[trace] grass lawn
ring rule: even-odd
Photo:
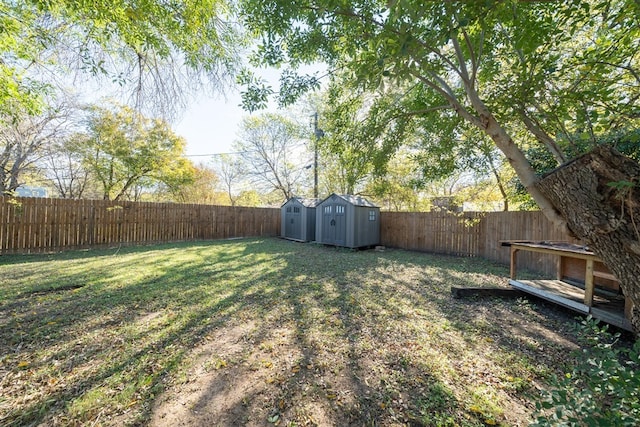
[[[451,299],[450,286],[507,286],[508,268],[477,259],[447,257],[398,250],[354,251],[274,239],[249,239],[24,256],[0,256],[0,426],[45,425],[270,425],[293,426],[315,425],[438,426],[527,425],[533,406],[530,398],[544,383],[544,377],[561,368],[575,342],[572,332],[573,315],[524,299]]]

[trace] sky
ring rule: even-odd
[[[187,141],[186,156],[195,163],[209,163],[215,159],[216,155],[235,152],[233,146],[238,137],[242,120],[250,114],[241,107],[241,87],[232,86],[226,90],[224,94],[209,94],[206,90],[197,98],[191,100],[189,106],[178,120],[172,121],[172,130]],[[87,81],[82,84],[78,96],[88,102],[104,99],[104,95],[106,91],[103,81],[97,82]],[[276,91],[279,85],[280,70],[272,68],[261,68],[254,70],[256,74]],[[315,74],[320,77],[326,74],[326,66],[319,64],[313,64],[300,67],[298,71],[304,74]],[[267,112],[283,112],[278,109],[274,100],[269,102],[268,108],[254,113],[259,114]],[[130,94],[122,94],[117,91],[121,88],[114,87],[112,96],[117,99],[130,97]],[[71,88],[77,88],[75,83],[70,83]],[[126,99],[120,102],[127,103]]]
[[[240,88],[232,88],[227,91],[226,95],[208,96],[203,95],[199,98],[190,100],[190,105],[177,120],[171,122],[172,130],[187,141],[186,156],[196,163],[206,163],[213,158],[212,154],[228,153],[233,151],[233,143],[236,139],[242,119],[249,114],[240,107],[241,100]],[[104,84],[88,81],[81,86],[81,90],[76,93],[81,101],[89,103],[98,103],[105,99],[115,99],[123,104],[127,103],[128,95],[124,95],[114,88],[111,93],[105,89]]]
[[[242,118],[248,114],[239,106],[241,99],[239,93],[228,93],[226,99],[222,96],[215,98],[203,98],[192,102],[190,106],[185,112],[182,119],[173,128],[176,133],[186,139],[187,143],[186,153],[196,164],[201,160],[205,163],[212,158],[211,154],[229,153],[233,151],[232,145],[237,136]]]
[[[214,157],[209,155],[233,152],[233,142],[237,139],[242,119],[250,114],[240,106],[241,101],[240,88],[232,88],[225,96],[211,97],[203,97],[192,102],[180,121],[175,123],[173,127],[173,131],[187,140],[186,156],[196,163],[201,161],[205,163]],[[259,75],[267,81],[276,90],[278,86],[279,71],[272,69],[260,70]],[[325,67],[318,64],[307,66],[302,66],[299,72],[312,74],[323,75],[326,71]],[[276,108],[274,103],[270,103],[269,109],[254,113],[259,114],[268,111],[274,112]]]

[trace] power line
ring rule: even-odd
[[[238,151],[234,152],[217,153],[201,154],[197,154],[183,155],[183,157],[211,157],[227,155],[240,155],[245,154],[248,152],[246,151]]]

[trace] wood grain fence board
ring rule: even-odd
[[[11,221],[7,228],[7,248],[11,253],[16,249],[18,245],[15,234],[14,229],[19,226],[19,218],[16,217],[16,207],[13,203],[7,206],[7,220]]]
[[[37,251],[38,235],[38,226],[37,224],[39,212],[39,206],[37,202],[32,205],[29,213],[28,214],[28,228],[24,231],[26,231],[26,240],[29,252],[33,252]]]
[[[32,216],[34,209],[33,204],[31,204],[25,208],[27,209],[23,209],[22,218],[22,225],[20,229],[20,234],[21,244],[27,252],[30,252],[31,246],[31,241],[30,237]]]
[[[113,231],[113,226],[115,209],[111,203],[107,204],[103,204],[101,208],[102,212],[101,218],[102,238],[100,243],[106,246],[110,246],[112,241]]]
[[[151,242],[157,241],[161,231],[165,227],[168,227],[167,220],[164,216],[164,210],[160,208],[160,204],[155,206],[151,206],[149,210],[146,215],[147,216],[146,220],[150,220],[151,224],[146,241]],[[151,216],[149,219],[149,214]]]
[[[102,238],[100,243],[106,246],[111,246],[114,231],[113,228],[115,209],[112,203],[102,205],[102,214],[101,218],[102,230]]]
[[[176,241],[184,239],[186,240],[186,234],[184,225],[185,225],[186,220],[184,211],[176,209],[173,206],[169,209],[172,214],[174,219],[173,224],[174,224],[173,231],[172,240]]]
[[[181,212],[177,210],[170,206],[169,205],[167,212],[170,214],[169,219],[169,224],[171,224],[171,241],[179,240],[180,236],[180,231],[182,227],[182,217]]]
[[[75,229],[77,224],[77,220],[76,216],[77,212],[77,204],[75,200],[73,202],[73,209],[64,209],[66,215],[64,228],[65,232],[65,247],[77,248],[77,243]]]
[[[67,247],[72,248],[76,248],[72,239],[73,231],[72,232],[73,219],[73,211],[75,207],[73,199],[70,203],[70,210],[59,201],[60,205],[59,209],[61,214],[61,218],[59,230],[60,236],[60,247],[66,248]]]
[[[38,200],[34,200],[34,202],[30,210],[28,219],[29,227],[27,231],[28,235],[27,234],[28,250],[31,252],[37,252],[39,245],[39,228],[38,223],[40,219],[40,215],[41,207]]]
[[[77,248],[82,248],[86,247],[87,233],[86,220],[86,211],[85,206],[82,200],[78,200],[77,203],[77,213],[78,211],[76,229]]]
[[[40,212],[38,218],[38,252],[44,252],[49,245],[48,241],[47,224],[47,215],[49,206],[48,199],[42,199],[42,203],[40,205]]]
[[[13,215],[15,218],[15,223],[13,229],[12,228],[13,240],[16,242],[15,245],[16,248],[22,248],[22,243],[21,239],[22,235],[21,230],[23,226],[24,222],[22,215],[24,207],[24,205],[18,206],[16,205],[13,210]]]
[[[9,210],[11,206],[7,203],[2,203],[0,207],[0,219],[3,221],[0,225],[0,250],[3,252],[9,252],[9,244],[10,240],[9,235],[9,228],[11,224],[11,220]]]
[[[63,212],[63,216],[62,227],[60,228],[62,235],[62,247],[75,248],[73,237],[73,228],[75,201],[71,201],[72,209],[65,209],[64,205],[61,208],[61,212]]]
[[[53,213],[53,204],[51,199],[43,199],[43,207],[44,213],[41,226],[42,230],[43,237],[40,252],[44,252],[49,251],[49,248],[51,248],[53,240],[51,229],[51,220]]]
[[[0,206],[0,253],[7,252],[7,244],[8,240],[7,235],[7,229],[9,225],[8,208],[7,204],[3,203]]]
[[[106,207],[102,204],[95,203],[94,208],[94,220],[95,238],[94,245],[100,246],[104,244],[104,233],[105,235],[104,226],[104,218],[106,211]]]
[[[23,209],[23,226],[21,230],[23,244],[25,249],[29,252],[33,251],[32,237],[31,233],[33,231],[31,227],[34,220],[33,216],[35,212],[35,208],[34,204],[30,204],[27,209]]]
[[[25,235],[24,230],[26,221],[25,220],[26,213],[25,212],[25,207],[23,204],[20,208],[20,213],[18,214],[19,218],[17,225],[14,230],[14,236],[18,243],[18,248],[25,248],[24,241],[24,237]],[[26,210],[28,213],[28,206]]]
[[[135,218],[134,216],[136,235],[136,242],[148,242],[149,230],[153,225],[152,218],[146,219],[143,211],[150,209],[140,204],[136,204],[135,207]]]
[[[38,203],[35,205],[35,209],[33,215],[33,220],[31,234],[32,232],[32,245],[34,252],[39,252],[41,248],[45,247],[43,236],[43,227],[45,220],[46,205],[44,204],[42,199],[38,199]]]

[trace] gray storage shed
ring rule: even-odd
[[[316,236],[315,230],[316,226],[316,206],[319,201],[318,199],[312,199],[297,197],[292,197],[281,206],[281,236],[288,239],[305,242],[315,240]]]
[[[317,205],[316,210],[316,239],[318,243],[355,248],[373,246],[380,243],[380,208],[361,196],[332,194]]]

